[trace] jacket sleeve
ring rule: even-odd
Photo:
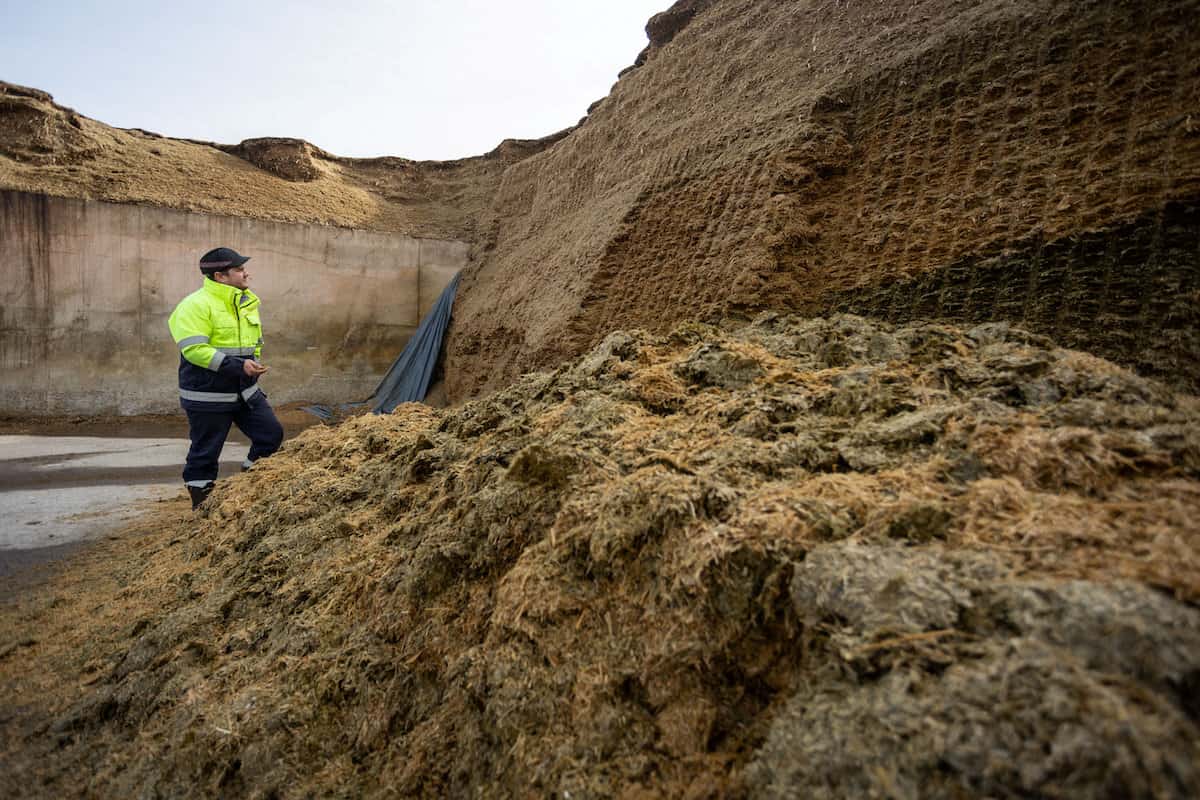
[[[172,336],[180,350],[184,359],[193,364],[212,371],[233,376],[241,376],[244,359],[222,353],[214,348],[210,343],[212,329],[207,306],[197,303],[181,303],[170,316],[168,324]]]

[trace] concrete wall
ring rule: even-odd
[[[0,190],[0,414],[128,414],[178,410],[176,374],[179,356],[165,323],[176,302],[201,284],[198,257],[213,246],[229,246],[250,257],[251,288],[261,297],[265,344],[263,360],[273,368],[261,383],[276,405],[292,401],[335,402],[365,398],[397,355],[449,279],[467,263],[467,244],[353,230],[197,214],[166,209],[59,198]]]

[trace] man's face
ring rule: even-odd
[[[217,282],[232,286],[243,290],[248,289],[250,276],[244,267],[235,267],[224,271],[215,273],[214,278]]]

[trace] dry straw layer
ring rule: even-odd
[[[25,784],[111,796],[769,796],[1194,796],[1200,788],[1197,745],[1200,601],[1200,404],[1110,364],[1000,324],[964,331],[932,323],[897,327],[849,316],[810,320],[766,313],[749,323],[685,324],[666,336],[618,331],[580,360],[453,411],[415,405],[306,432],[252,471],[220,486],[199,520],[184,519],[112,603],[143,611],[143,619],[87,654],[93,676],[80,698],[44,731],[8,738],[9,763]]]

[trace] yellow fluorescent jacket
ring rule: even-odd
[[[222,284],[205,277],[203,287],[184,298],[175,308],[168,321],[170,332],[180,351],[179,382],[181,403],[186,410],[234,411],[240,402],[250,402],[259,392],[256,379],[245,375],[243,365],[246,358],[260,359],[263,340],[259,312],[259,299],[253,292]]]

